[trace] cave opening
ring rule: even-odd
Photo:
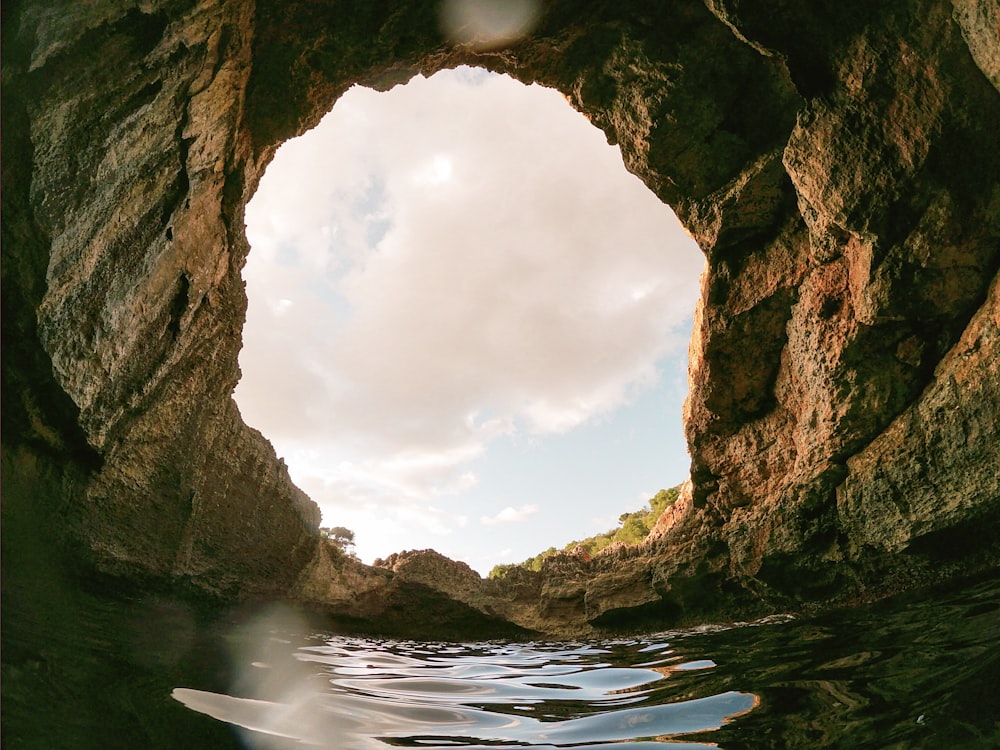
[[[356,87],[345,94],[315,129],[281,147],[246,210],[247,235],[252,249],[243,273],[249,301],[236,398],[245,420],[269,437],[297,484],[319,504],[326,525],[354,530],[357,554],[365,563],[397,551],[430,547],[481,572],[606,531],[660,490],[685,480],[689,468],[679,415],[686,388],[687,343],[704,257],[670,210],[624,167],[619,151],[556,91],[463,66],[380,92]]]

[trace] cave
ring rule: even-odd
[[[682,482],[690,466],[680,427],[691,322],[704,257],[669,209],[622,165],[620,152],[555,90],[466,67],[415,78],[384,93],[354,86],[309,133],[281,145],[245,210],[250,252],[241,274],[249,297],[235,399],[245,422],[261,431],[287,463],[291,477],[322,510],[326,522],[356,532],[352,552],[367,563],[405,549],[432,548],[487,575],[492,568],[607,531],[623,511],[634,510],[656,491]]]
[[[1000,120],[1000,19],[991,3],[940,0],[861,9],[841,3],[549,2],[525,34],[486,45],[445,35],[434,3],[91,2],[66,9],[28,0],[3,5],[3,576],[5,641],[54,628],[41,614],[68,591],[153,591],[215,603],[279,597],[303,603],[360,628],[391,626],[415,635],[461,630],[579,634],[638,618],[676,624],[862,602],[995,569],[1000,511],[1000,158],[995,127]],[[477,66],[557,89],[620,147],[626,166],[674,211],[708,257],[692,342],[685,429],[693,464],[682,502],[648,545],[599,558],[561,560],[538,577],[487,585],[433,553],[404,555],[378,570],[332,557],[318,533],[318,508],[293,483],[266,438],[244,425],[232,400],[246,301],[239,273],[248,252],[243,212],[277,146],[313,126],[354,83],[380,89],[459,65]],[[419,603],[434,600],[441,622],[421,621]]]

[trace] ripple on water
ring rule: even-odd
[[[678,686],[664,687],[675,674],[713,668],[711,660],[686,661],[671,653],[668,642],[632,641],[568,644],[428,644],[328,636],[293,648],[272,633],[245,660],[250,666],[239,681],[243,697],[179,688],[172,695],[189,707],[241,728],[249,748],[281,748],[309,744],[328,748],[459,747],[599,748],[628,742],[633,747],[707,748],[717,745],[678,740],[681,736],[713,731],[756,707],[758,700],[753,694],[732,690],[714,694],[686,695]]]
[[[286,618],[267,619],[233,637],[246,646],[234,656],[237,672],[227,695],[178,687],[173,695],[189,707],[234,725],[250,750],[300,750],[303,744],[340,750],[384,750],[388,747],[618,750],[623,742],[632,750],[758,747],[862,748],[1000,747],[1000,709],[995,686],[1000,683],[1000,577],[991,576],[963,585],[800,621],[777,617],[743,626],[715,626],[638,638],[576,643],[494,643],[442,644],[350,638],[313,633]]]

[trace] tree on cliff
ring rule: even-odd
[[[672,505],[679,498],[680,492],[680,485],[668,489],[660,490],[649,502],[650,507],[653,514],[653,523],[655,526],[655,521],[664,510]]]
[[[575,540],[566,545],[561,552],[567,553],[578,548],[593,556],[616,541],[636,546],[644,541],[664,510],[672,505],[678,499],[680,492],[680,485],[672,488],[661,490],[650,499],[648,506],[633,513],[624,513],[619,516],[619,527],[583,540]],[[503,564],[495,566],[489,574],[488,578],[504,578],[515,568],[521,568],[537,572],[541,570],[543,562],[546,558],[561,553],[554,546],[549,549],[518,564]]]
[[[331,542],[342,550],[346,552],[348,547],[353,547],[355,543],[355,533],[351,530],[344,527],[339,526],[335,527],[321,527],[319,530],[320,534],[327,540]]]

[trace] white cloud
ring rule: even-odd
[[[494,516],[482,516],[479,521],[484,525],[491,526],[503,523],[513,523],[525,521],[532,516],[538,513],[540,509],[537,504],[528,504],[517,508],[509,506],[506,507]]]
[[[387,94],[352,88],[314,131],[280,148],[247,212],[247,233],[253,247],[244,272],[250,301],[240,362],[244,375],[235,394],[245,419],[273,441],[299,481],[319,477],[322,489],[312,495],[326,509],[364,506],[423,508],[432,497],[461,492],[477,483],[472,465],[499,435],[558,433],[606,417],[659,377],[656,362],[669,352],[683,351],[702,258],[666,208],[623,166],[618,151],[556,92],[466,70],[414,81]],[[399,514],[391,523],[412,523]]]

